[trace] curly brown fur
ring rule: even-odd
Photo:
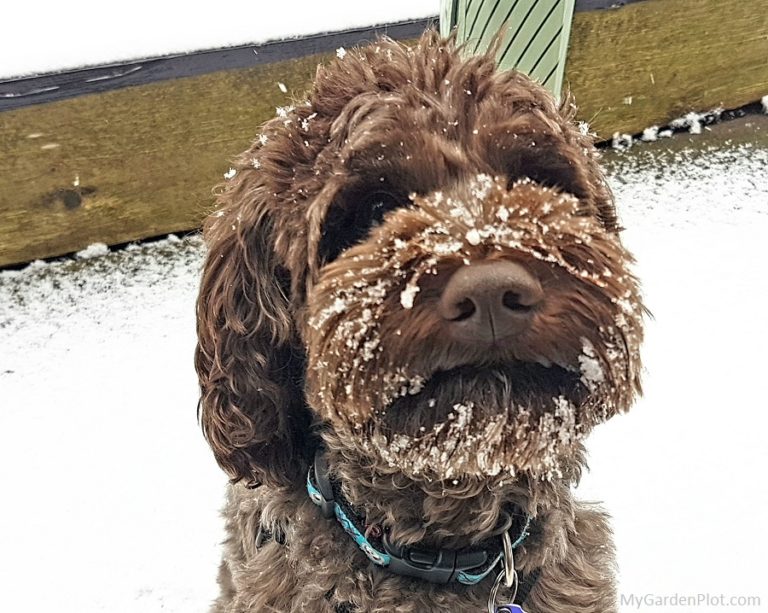
[[[225,511],[228,535],[220,576],[222,591],[214,612],[333,611],[336,603],[352,603],[358,612],[484,611],[491,585],[434,585],[376,569],[335,522],[323,519],[303,488],[309,461],[320,439],[347,500],[400,543],[462,548],[502,534],[520,513],[534,516],[534,529],[515,556],[520,572],[542,572],[525,606],[531,613],[616,612],[612,545],[607,519],[598,508],[574,501],[571,491],[585,465],[583,439],[595,425],[628,408],[638,392],[643,310],[629,255],[620,243],[612,197],[604,182],[591,141],[573,126],[571,104],[559,108],[545,90],[517,72],[497,72],[490,56],[462,59],[453,44],[428,31],[413,49],[385,39],[319,69],[308,103],[284,111],[266,125],[262,136],[239,159],[204,230],[209,249],[199,299],[196,365],[201,385],[200,419],[217,461],[232,479]],[[457,342],[436,306],[448,279],[464,266],[501,261],[516,262],[537,278],[545,295],[524,332],[491,345]],[[285,535],[285,543],[256,544],[259,530]]]

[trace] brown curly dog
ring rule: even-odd
[[[595,425],[628,408],[638,393],[643,309],[629,254],[621,245],[613,201],[598,166],[592,142],[572,124],[572,105],[559,109],[551,95],[519,72],[498,72],[490,55],[463,59],[451,41],[428,31],[414,48],[384,39],[319,68],[308,102],[279,111],[252,147],[239,157],[204,231],[209,250],[199,296],[196,365],[202,391],[199,419],[219,464],[232,479],[225,511],[227,534],[215,612],[407,613],[513,611],[520,605],[529,613],[605,613],[617,611],[612,539],[606,516],[599,508],[574,501],[571,490],[585,463],[583,439]]]

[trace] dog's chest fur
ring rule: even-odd
[[[486,610],[492,578],[474,586],[438,585],[394,575],[373,565],[336,521],[323,518],[317,506],[298,488],[277,488],[265,486],[252,490],[240,485],[230,486],[224,514],[227,518],[226,556],[219,575],[224,591],[214,611],[218,613],[254,613],[264,611],[292,612],[309,610],[335,613],[339,604],[355,604],[353,611],[380,613],[396,611],[406,613],[477,613]],[[559,491],[560,508],[544,511],[536,520],[532,534],[516,556],[516,564],[521,574],[532,568],[544,568],[525,605],[528,613],[561,613],[577,611],[607,613],[613,611],[613,575],[609,529],[604,515],[597,509],[574,502],[568,490]],[[260,530],[285,534],[282,543],[272,537],[257,547]]]

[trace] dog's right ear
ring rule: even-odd
[[[309,414],[304,404],[302,386],[304,353],[297,344],[292,316],[289,309],[290,276],[276,261],[273,244],[275,230],[264,188],[254,184],[253,169],[246,168],[228,183],[219,199],[222,208],[206,220],[204,234],[208,249],[197,306],[197,345],[195,360],[201,391],[198,415],[206,438],[219,464],[234,482],[286,484],[299,477],[306,463]]]

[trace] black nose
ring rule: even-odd
[[[449,279],[442,293],[438,306],[440,314],[447,323],[448,330],[455,339],[468,342],[492,342],[522,333],[530,326],[535,306],[542,301],[544,294],[539,280],[521,264],[509,261],[495,261],[468,265],[457,270]]]

